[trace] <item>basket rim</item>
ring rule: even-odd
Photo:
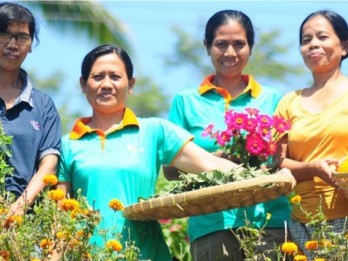
[[[192,214],[185,214],[189,210],[181,207],[182,206],[188,207],[189,204],[199,204],[201,198],[201,205],[205,204],[204,200],[208,197],[223,197],[229,194],[238,192],[240,194],[249,192],[258,193],[258,201],[267,201],[269,195],[263,195],[262,193],[267,185],[273,185],[269,187],[276,189],[282,186],[287,186],[287,189],[292,190],[296,183],[295,179],[289,170],[284,168],[278,171],[277,173],[239,181],[232,182],[224,184],[212,186],[190,191],[161,196],[136,203],[125,207],[123,214],[126,218],[133,219],[138,219],[145,220],[149,219],[174,218],[178,218],[188,216],[192,216]],[[175,214],[169,214],[165,217],[153,218],[157,215],[159,216],[162,214],[156,213],[156,209],[161,210],[165,209],[166,208],[171,210],[177,208],[179,213]],[[235,208],[237,203],[234,201],[234,206],[230,208]],[[194,215],[205,214],[207,213],[198,213]],[[244,203],[240,198],[240,204]]]

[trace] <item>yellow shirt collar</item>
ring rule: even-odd
[[[77,119],[74,125],[70,134],[69,138],[75,140],[79,139],[87,133],[90,133],[95,132],[99,135],[101,136],[105,136],[105,134],[101,130],[95,129],[90,128],[87,124],[91,121],[91,117],[83,117],[85,118],[81,118]],[[123,119],[121,124],[117,126],[113,129],[110,131],[113,132],[122,129],[127,126],[134,125],[139,127],[139,124],[137,119],[136,116],[133,111],[128,108],[125,108]]]

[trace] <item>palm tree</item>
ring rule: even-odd
[[[45,20],[48,24],[57,28],[62,31],[71,29],[79,33],[86,33],[91,40],[95,41],[99,44],[106,43],[112,43],[120,46],[131,52],[132,48],[127,38],[127,33],[125,27],[118,19],[114,17],[102,6],[100,2],[88,0],[86,1],[25,1],[21,2],[34,9],[40,10]]]

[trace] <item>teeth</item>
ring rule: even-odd
[[[238,63],[236,62],[229,62],[225,61],[221,63],[226,67],[232,67],[236,65]]]

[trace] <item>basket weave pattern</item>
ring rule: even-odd
[[[339,188],[343,191],[346,197],[348,197],[348,173],[345,173],[333,172],[333,175]]]
[[[204,214],[230,209],[249,206],[274,199],[291,191],[295,185],[296,181],[288,169],[283,169],[274,174],[263,176],[241,181],[233,182],[221,185],[213,186],[191,191],[154,198],[131,205],[125,208],[123,213],[126,218],[137,220],[147,220],[166,219],[179,218]]]

